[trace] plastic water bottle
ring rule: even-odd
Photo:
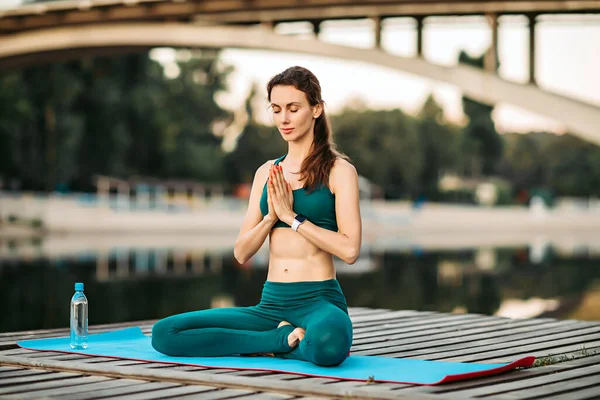
[[[88,301],[84,293],[84,283],[79,282],[75,284],[75,292],[71,300],[70,309],[70,345],[72,349],[86,349],[88,346]]]

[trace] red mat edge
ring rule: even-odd
[[[94,357],[110,358],[120,360],[137,361],[161,364],[179,365],[212,369],[219,369],[223,368],[244,371],[260,371],[300,375],[310,377],[333,379],[348,381],[389,383],[398,384],[409,384],[423,386],[434,386],[444,383],[472,379],[502,373],[520,367],[530,367],[534,362],[537,357],[531,356],[527,356],[497,368],[460,374],[447,375],[439,381],[432,383],[420,383],[405,381],[379,380],[374,377],[371,382],[371,378],[367,379],[343,378],[321,375],[303,373],[263,368],[240,368],[230,367],[208,366],[197,364],[190,364],[178,362],[156,361],[132,358],[91,354],[71,351],[51,350],[37,350],[21,346],[17,343],[20,348],[32,351],[43,352],[52,352],[64,354],[73,354]]]
[[[441,380],[437,382],[432,384],[427,384],[431,386],[445,383],[462,380],[466,380],[476,378],[497,374],[511,370],[519,367],[524,368],[531,367],[537,358],[533,356],[526,356],[503,366],[491,369],[461,374],[447,375]]]

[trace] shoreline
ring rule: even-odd
[[[472,232],[525,231],[535,233],[543,233],[556,230],[600,231],[600,210],[533,210],[523,207],[499,207],[493,208],[436,204],[417,209],[401,204],[361,204],[363,231],[414,232],[446,233],[451,232]],[[243,221],[245,209],[225,209],[213,207],[201,208],[197,210],[180,212],[114,210],[106,207],[49,208],[39,217],[42,222],[42,227],[38,228],[22,224],[0,224],[0,237],[38,236],[45,234],[80,233],[84,234],[107,233],[111,234],[126,233],[192,233],[237,232]]]

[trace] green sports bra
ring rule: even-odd
[[[337,232],[338,230],[335,207],[335,196],[325,184],[321,184],[313,191],[309,193],[303,188],[293,190],[293,196],[294,200],[293,207],[294,212],[306,216],[308,221],[322,228]],[[260,201],[260,209],[263,216],[268,215],[267,187],[265,183]],[[289,228],[291,227],[279,219],[272,228]],[[278,164],[288,155],[286,154],[275,160],[274,165]]]

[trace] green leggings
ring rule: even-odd
[[[174,315],[158,321],[152,328],[152,345],[154,349],[166,355],[203,357],[252,354],[257,353],[275,353],[276,357],[302,360],[323,366],[332,366],[340,364],[347,358],[352,342],[352,324],[348,314],[346,300],[336,279],[322,281],[312,281],[288,283],[265,281],[260,302],[257,306],[207,309]],[[293,349],[288,344],[287,337],[296,326],[306,329],[305,338]],[[281,321],[287,321],[293,324],[276,328]]]

